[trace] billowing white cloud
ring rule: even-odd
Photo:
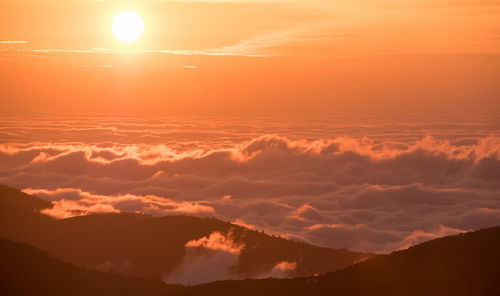
[[[235,279],[240,276],[234,270],[237,264],[240,253],[245,246],[241,243],[235,242],[232,237],[232,232],[225,234],[218,232],[213,232],[208,236],[195,240],[188,241],[185,245],[185,255],[181,264],[164,277],[164,281],[168,283],[178,283],[188,285],[192,285],[220,280]]]
[[[451,123],[430,131],[413,123],[405,123],[391,130],[388,123],[380,123],[388,132],[381,132],[379,127],[363,122],[353,128],[354,123],[336,123],[334,131],[331,124],[311,124],[311,128],[291,130],[286,124],[261,122],[234,123],[206,122],[172,122],[160,119],[131,121],[75,120],[56,125],[50,122],[5,121],[0,128],[0,182],[17,187],[54,203],[54,207],[44,212],[59,218],[97,212],[142,212],[159,216],[180,213],[201,216],[212,216],[227,221],[319,245],[365,251],[389,252],[439,236],[500,224],[500,135],[492,133],[495,125],[482,127]],[[420,134],[409,131],[426,130]],[[358,133],[371,137],[358,137]]]
[[[226,236],[219,232],[214,232],[207,237],[204,237],[197,240],[193,240],[189,241],[185,244],[185,247],[190,248],[203,248],[208,250],[217,251],[221,251],[228,252],[234,254],[239,255],[244,245],[239,244],[234,241],[231,236],[231,232]]]

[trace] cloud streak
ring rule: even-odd
[[[130,194],[109,196],[93,194],[78,189],[68,188],[59,188],[55,190],[37,189],[25,188],[23,192],[53,201],[53,208],[42,210],[42,213],[58,218],[66,218],[76,216],[86,215],[92,213],[140,212],[157,215],[163,215],[171,213],[180,214],[190,214],[213,213],[213,208],[209,206],[203,205],[203,202],[178,202],[152,195],[145,196],[141,196]]]
[[[59,49],[55,48],[47,49],[21,49],[15,50],[16,53],[21,54],[69,54],[97,54],[118,55],[123,54],[127,55],[148,54],[165,54],[191,56],[224,56],[247,57],[264,57],[269,55],[262,53],[258,54],[248,50],[247,44],[253,44],[255,40],[249,40],[234,46],[209,49],[150,49],[122,50],[101,48],[79,49]],[[22,42],[11,41],[7,41],[3,44],[17,44]],[[260,36],[255,41],[263,39]],[[253,46],[253,48],[258,48],[257,46]],[[271,37],[265,36],[266,39]]]
[[[8,41],[10,40],[6,40],[4,41],[0,41],[0,44],[26,44],[29,42],[21,40],[16,40]]]

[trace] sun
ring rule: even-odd
[[[141,37],[144,32],[145,26],[142,17],[138,13],[129,10],[125,10],[118,13],[114,18],[112,22],[112,32],[116,38],[122,42],[127,43],[131,43],[137,40]]]

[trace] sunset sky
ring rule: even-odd
[[[139,212],[157,216],[185,214],[218,219],[321,246],[387,253],[437,237],[500,224],[500,0],[392,0],[160,1],[0,0],[0,182],[52,202],[53,207],[43,213],[59,219],[95,213]]]
[[[177,115],[181,114],[250,115],[293,115],[399,113],[439,114],[460,113],[497,113],[500,109],[500,21],[500,1],[446,0],[397,1],[393,0],[361,1],[292,0],[287,1],[159,1],[3,0],[0,5],[0,90],[2,98],[0,111],[2,115],[40,115],[63,114],[106,115]],[[144,35],[136,42],[125,44],[114,38],[111,29],[112,18],[121,10],[133,10],[141,16],[145,24]]]

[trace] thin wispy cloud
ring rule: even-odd
[[[81,54],[142,54],[153,53],[179,55],[194,56],[229,56],[252,57],[259,57],[276,56],[281,54],[275,53],[271,53],[269,49],[300,41],[309,40],[317,40],[322,38],[322,34],[318,34],[313,37],[309,35],[315,31],[316,27],[311,26],[307,27],[298,27],[285,29],[268,33],[243,40],[233,45],[218,48],[204,49],[147,49],[122,50],[116,49],[97,48],[85,49],[19,49],[15,52],[22,53],[29,53],[52,54],[62,53]]]
[[[15,50],[15,52],[20,53],[52,54],[66,53],[73,54],[145,54],[150,53],[195,56],[231,56],[254,57],[264,57],[267,55],[247,53],[242,50],[238,45],[233,48],[238,50],[231,51],[230,48],[211,49],[201,50],[182,50],[160,49],[147,49],[127,50],[107,49],[103,48],[81,49],[23,49]]]
[[[292,43],[296,41],[300,41],[308,38],[308,33],[312,31],[314,27],[300,27],[298,28],[291,28],[260,35],[240,42],[234,45],[223,47],[219,49],[210,50],[213,52],[226,53],[231,53],[234,55],[248,55],[263,56],[270,55],[268,49]]]
[[[0,41],[0,44],[25,44],[29,43],[27,41],[19,40],[15,40],[11,41],[7,40],[5,41]]]
[[[106,64],[104,65],[81,65],[81,67],[88,68],[101,68],[108,69],[113,67],[112,65]]]

